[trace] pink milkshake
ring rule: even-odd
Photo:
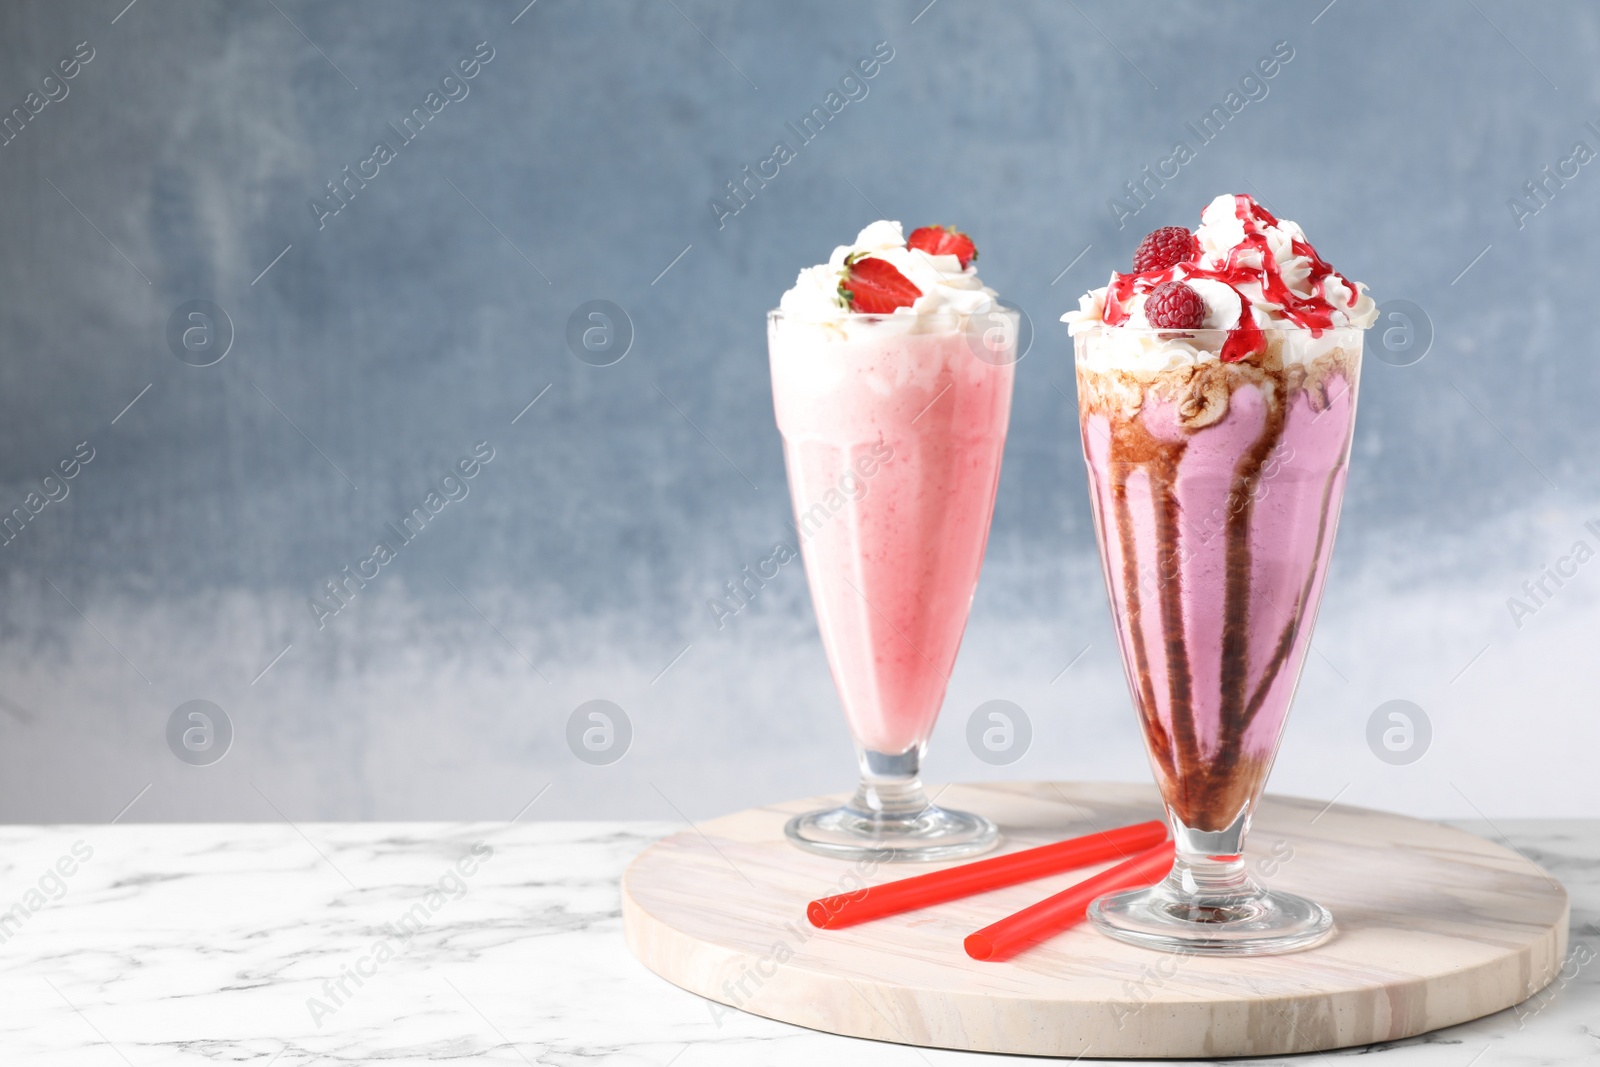
[[[1283,366],[1281,353],[1266,357],[1276,368],[1222,363],[1144,375],[1089,369],[1097,339],[1084,334],[1079,343],[1090,353],[1079,370],[1080,409],[1092,499],[1118,632],[1154,765],[1170,805],[1187,827],[1224,831],[1252,805],[1264,785],[1306,652],[1341,502],[1354,414],[1361,342],[1359,329],[1328,330],[1340,343],[1308,366]],[[1281,331],[1264,331],[1269,346],[1295,343]]]
[[[797,530],[821,637],[858,753],[863,783],[845,807],[798,817],[788,828],[797,845],[830,854],[889,853],[900,859],[948,858],[992,848],[997,832],[985,819],[930,806],[918,778],[921,757],[940,710],[978,579],[998,483],[1012,388],[1016,320],[979,281],[969,259],[951,250],[919,229],[908,246],[897,223],[874,223],[824,267],[808,268],[768,322],[776,420],[783,437]]]
[[[1153,769],[1167,806],[1180,853],[1172,877],[1160,887],[1103,899],[1092,914],[1108,933],[1138,943],[1238,954],[1302,948],[1329,935],[1333,923],[1324,908],[1286,894],[1267,894],[1248,880],[1240,857],[1252,810],[1265,785],[1307,651],[1336,530],[1354,424],[1363,330],[1377,317],[1370,298],[1320,259],[1294,223],[1278,220],[1248,197],[1223,196],[1208,206],[1197,234],[1175,226],[1156,231],[1139,246],[1133,274],[1118,274],[1069,318],[1076,340],[1080,417],[1094,515],[1119,642]]]

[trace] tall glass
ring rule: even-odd
[[[1271,769],[1310,640],[1339,516],[1355,415],[1363,331],[1355,328],[1266,330],[1264,354],[1236,363],[1216,360],[1226,334],[1097,327],[1075,338],[1081,423],[1097,535],[1125,669],[1178,851],[1173,871],[1154,888],[1104,896],[1089,909],[1092,921],[1111,937],[1148,946],[1227,955],[1271,954],[1309,947],[1333,933],[1328,910],[1299,896],[1262,889],[1248,876],[1242,855],[1253,812]]]
[[[942,704],[973,596],[989,531],[1008,422],[1019,321],[1017,313],[994,305],[985,314],[924,316],[849,315],[843,323],[811,323],[769,313],[769,348],[777,423],[782,435],[797,530],[820,634],[857,751],[861,784],[844,806],[797,816],[785,830],[801,848],[836,856],[874,855],[905,860],[945,859],[983,852],[998,843],[998,829],[982,816],[935,807],[919,781],[921,761]]]

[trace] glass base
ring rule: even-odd
[[[930,806],[911,815],[892,816],[858,809],[848,804],[837,808],[820,810],[794,817],[785,826],[785,835],[797,846],[816,853],[845,858],[871,857],[884,862],[909,862],[953,859],[976,855],[994,849],[1000,840],[997,826],[979,815]]]
[[[1149,888],[1115,893],[1098,898],[1088,908],[1088,918],[1099,931],[1126,943],[1183,954],[1238,956],[1281,954],[1310,948],[1328,939],[1334,931],[1333,919],[1326,907],[1292,894],[1264,889],[1248,876],[1243,859],[1243,846],[1250,822],[1254,798],[1228,828],[1214,832],[1189,827],[1169,808],[1176,853],[1173,869],[1164,880]]]
[[[886,754],[863,750],[857,752],[862,774],[860,786],[849,802],[837,808],[818,810],[794,817],[785,825],[785,835],[798,847],[818,854],[846,858],[871,858],[879,862],[911,862],[955,859],[980,854],[996,847],[1001,839],[996,825],[980,815],[935,807],[923,791],[918,774],[923,746],[904,753]]]
[[[1107,895],[1093,902],[1087,915],[1096,928],[1115,939],[1143,947],[1189,954],[1239,956],[1282,954],[1312,947],[1328,939],[1334,931],[1333,917],[1325,907],[1293,894],[1263,890],[1252,885],[1253,892],[1197,903],[1168,881],[1151,888]]]

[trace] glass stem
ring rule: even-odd
[[[1167,886],[1200,907],[1238,900],[1261,892],[1248,874],[1243,857],[1244,843],[1250,821],[1250,812],[1247,808],[1226,830],[1204,831],[1188,827],[1173,813],[1169,812],[1176,852],[1175,864],[1167,880]]]
[[[920,780],[920,765],[926,744],[919,744],[903,753],[890,754],[857,748],[861,783],[848,806],[870,816],[895,819],[914,818],[931,807]]]

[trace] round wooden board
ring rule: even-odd
[[[735,813],[663,839],[633,860],[621,883],[627,944],[645,965],[671,982],[731,1009],[844,1035],[932,1047],[1046,1056],[1207,1057],[1278,1055],[1396,1040],[1482,1016],[1519,1003],[1550,983],[1567,949],[1568,901],[1563,887],[1514,851],[1440,824],[1363,809],[1269,795],[1260,806],[1249,842],[1249,863],[1257,881],[1312,897],[1330,908],[1338,928],[1333,939],[1312,950],[1286,956],[1224,959],[1162,953],[1121,944],[1082,924],[1003,963],[976,963],[962,952],[963,936],[1093,873],[1074,872],[838,931],[816,931],[804,918],[808,900],[854,887],[853,872],[870,885],[937,868],[932,864],[868,866],[807,854],[787,843],[781,830],[789,816],[841,798],[813,798]],[[950,785],[938,802],[987,815],[1001,827],[1006,851],[1161,816],[1156,790],[1150,786],[1043,782]]]

